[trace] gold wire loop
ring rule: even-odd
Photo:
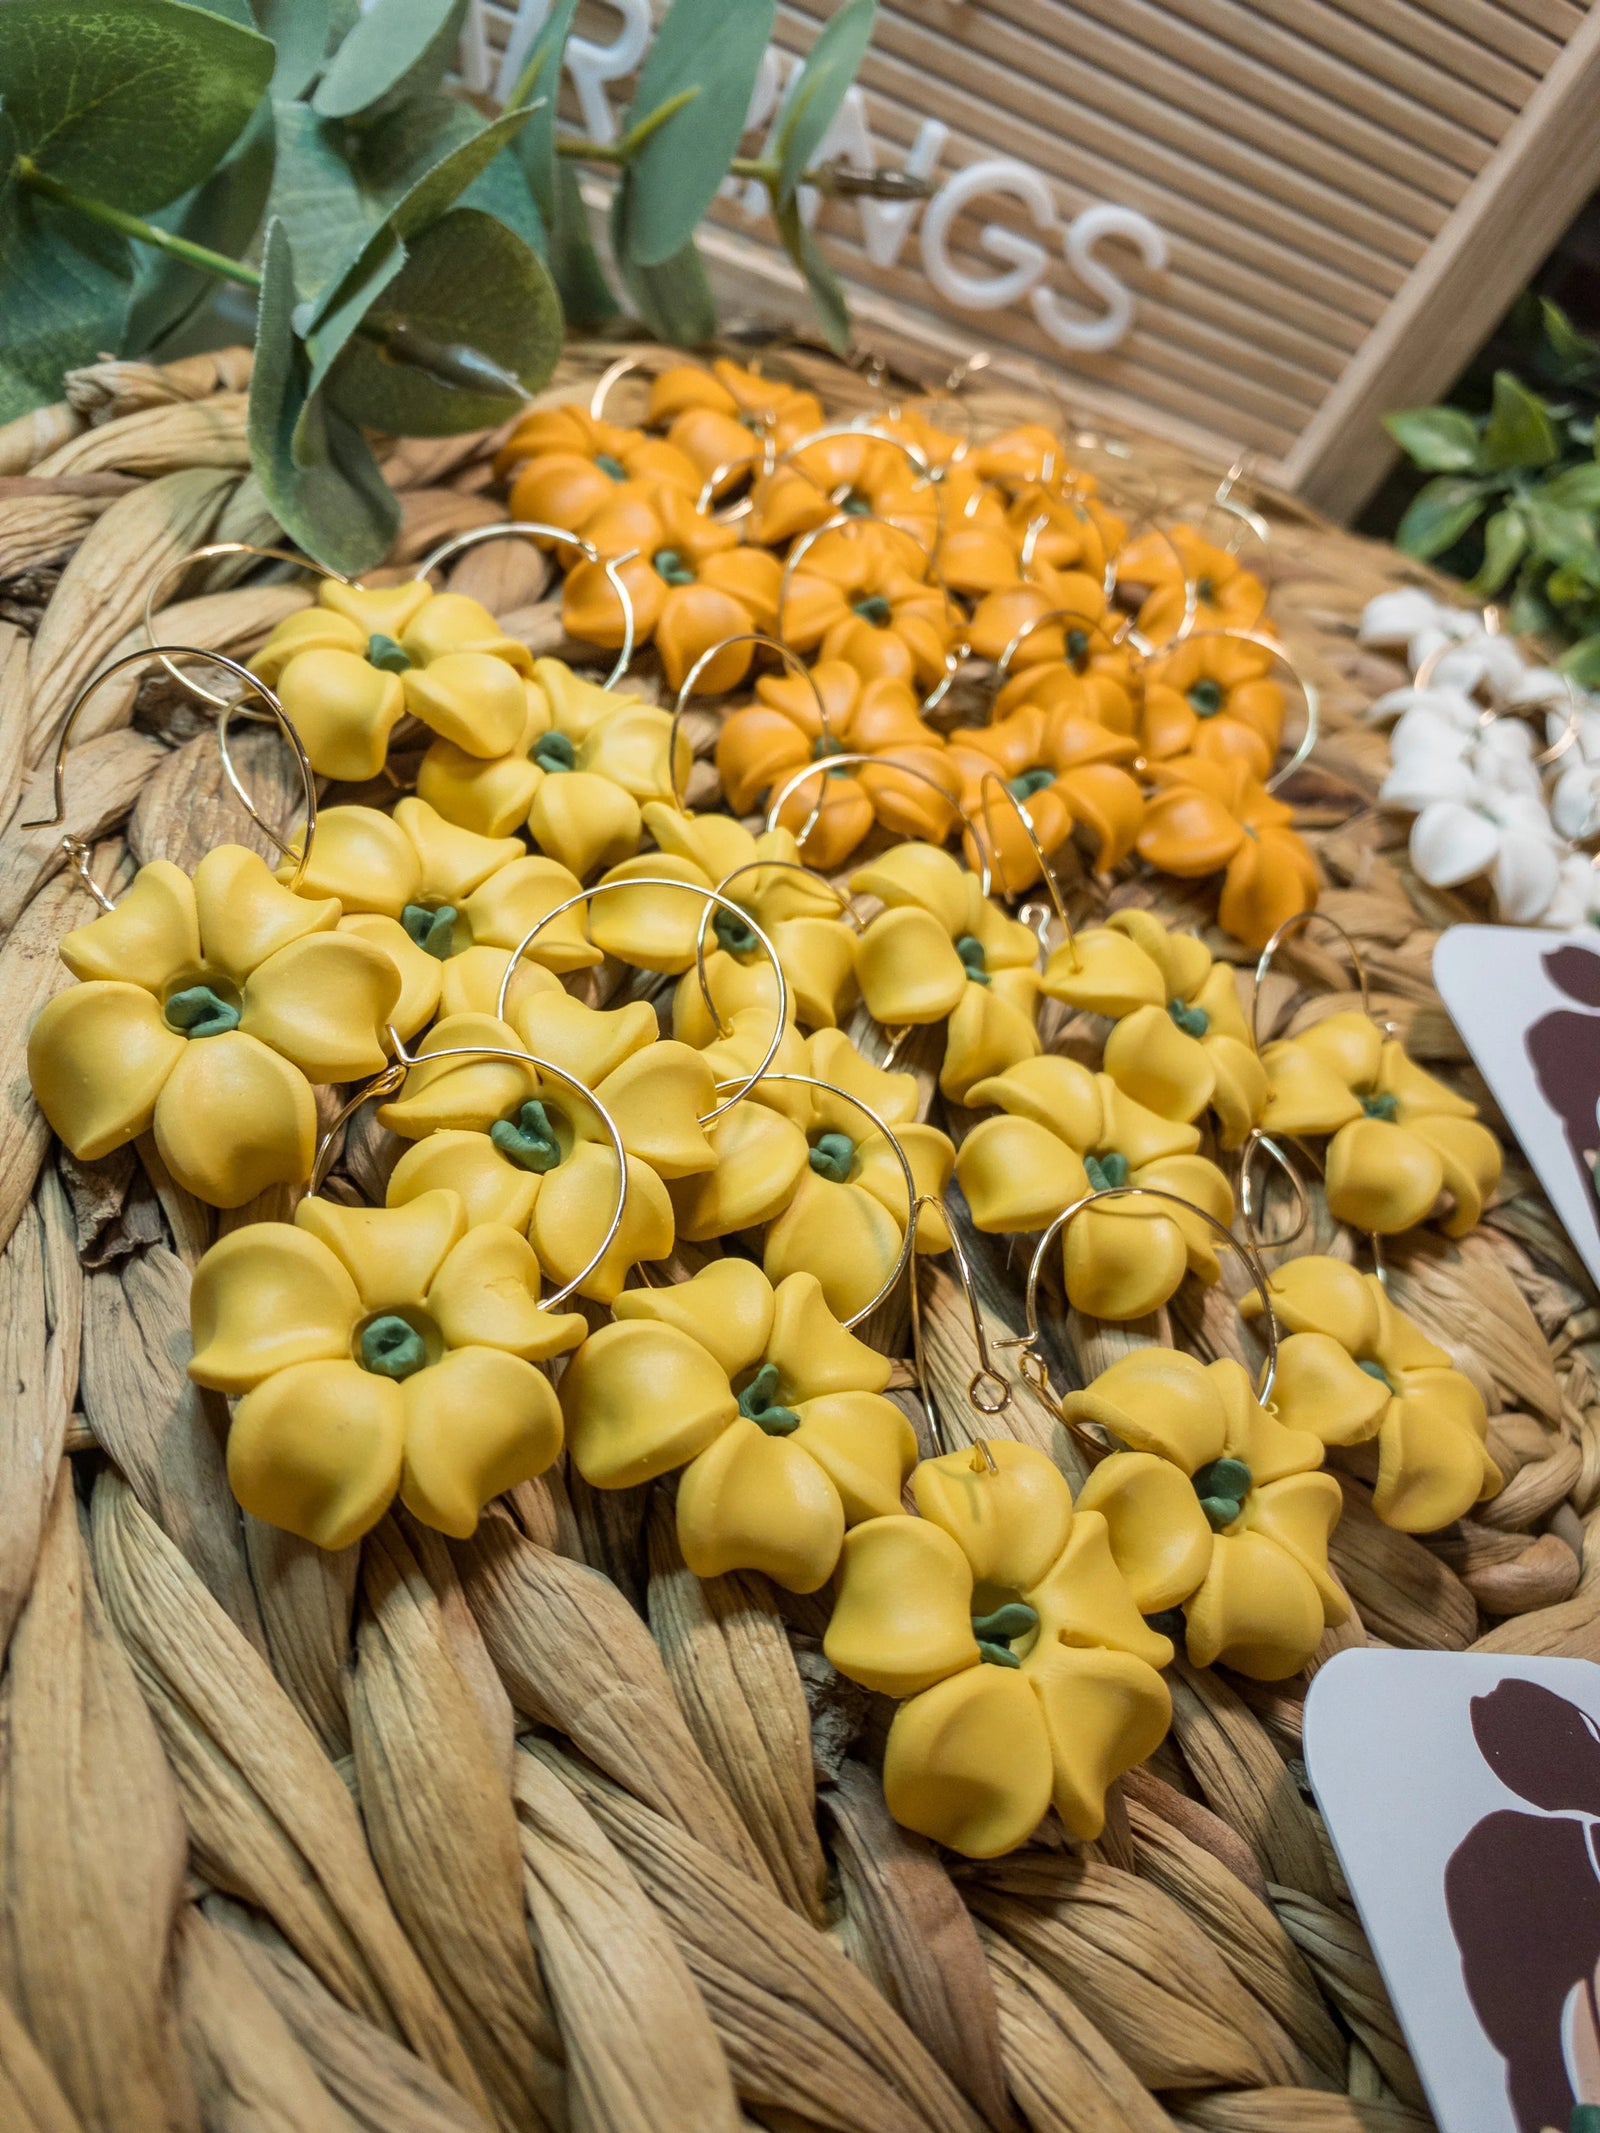
[[[286,563],[313,573],[330,582],[350,584],[352,580],[302,554],[285,549],[238,541],[222,541],[204,545],[176,560],[157,573],[147,590],[142,611],[142,626],[147,646],[156,653],[167,674],[191,695],[215,709],[223,709],[230,700],[208,690],[178,669],[166,653],[185,648],[156,645],[153,615],[157,598],[174,580],[195,564],[231,556],[242,555]]]
[[[895,771],[898,775],[915,778],[937,793],[952,812],[952,829],[959,823],[976,828],[963,814],[959,804],[929,772],[892,755],[845,752],[817,759],[798,770],[770,798],[764,827],[769,833],[778,826],[781,809],[791,794],[811,778],[851,766],[876,766]],[[796,837],[796,848],[800,851],[823,813],[825,802],[825,787]]]
[[[777,654],[789,670],[807,685],[815,702],[823,735],[832,738],[832,727],[824,698],[811,669],[795,651],[776,637],[756,630],[728,636],[709,647],[689,669],[677,693],[668,735],[668,771],[673,801],[680,813],[687,813],[685,797],[679,786],[676,767],[676,747],[683,715],[694,693],[696,683],[704,670],[723,650],[742,644],[758,646]]]
[[[612,670],[600,686],[608,691],[616,687],[630,665],[636,642],[636,616],[633,600],[619,567],[637,556],[637,549],[615,557],[604,557],[592,543],[568,529],[536,521],[506,521],[460,531],[435,547],[416,567],[416,577],[423,580],[454,557],[485,542],[505,538],[519,538],[534,542],[548,538],[577,549],[588,563],[599,565],[619,598],[624,614],[624,640]]]
[[[906,1190],[908,1210],[900,1252],[891,1271],[872,1299],[851,1317],[841,1322],[847,1331],[862,1323],[892,1294],[912,1257],[917,1223],[916,1214],[919,1198],[909,1160],[897,1136],[877,1112],[859,1097],[818,1076],[785,1071],[770,1073],[763,1072],[739,1087],[739,1094],[729,1101],[737,1101],[758,1079],[770,1083],[791,1083],[825,1091],[848,1103],[863,1115],[888,1144],[899,1165]],[[717,1091],[734,1086],[733,1082],[718,1082]]]
[[[676,351],[663,349],[636,352],[617,358],[603,372],[593,388],[588,405],[588,414],[596,421],[604,420],[605,403],[615,385],[632,373],[641,372],[655,377],[679,365],[683,359]]]
[[[533,1066],[542,1074],[551,1075],[590,1109],[604,1129],[617,1165],[617,1196],[610,1223],[598,1249],[575,1277],[548,1297],[541,1297],[536,1308],[552,1312],[567,1301],[600,1266],[621,1228],[628,1191],[626,1152],[614,1118],[588,1085],[559,1065],[532,1052],[497,1046],[450,1046],[433,1052],[409,1053],[391,1025],[387,1033],[397,1055],[394,1061],[345,1103],[322,1135],[311,1175],[310,1192],[318,1191],[331,1167],[336,1134],[363,1102],[399,1091],[411,1069],[453,1058],[503,1059]]]
[[[951,1246],[968,1306],[979,1364],[968,1380],[967,1397],[975,1411],[988,1418],[1004,1412],[1012,1402],[1011,1386],[993,1365],[970,1266],[942,1197],[924,1194],[913,1203],[912,1226],[913,1232],[924,1206],[942,1214],[950,1232]],[[914,1250],[910,1262],[909,1296],[914,1375],[938,1454],[947,1455],[954,1449],[927,1372],[917,1257]],[[989,1472],[999,1471],[986,1437],[979,1435],[974,1441]]]
[[[728,874],[716,886],[717,894],[723,894],[740,875],[772,869],[798,872],[809,882],[821,886],[838,901],[840,917],[848,920],[858,934],[862,929],[862,922],[853,909],[853,899],[844,891],[800,862],[780,859],[763,858],[743,863]],[[706,967],[706,937],[712,916],[712,905],[708,900],[703,909],[696,936],[696,973],[703,999],[722,1037],[732,1035],[731,1028],[724,1024],[712,1000]],[[753,931],[759,931],[746,906],[735,905],[745,916]]]
[[[902,453],[921,477],[921,486],[937,486],[938,473],[918,447],[877,425],[875,420],[858,417],[829,424],[795,441],[778,457],[777,465],[789,464],[811,446],[840,437],[859,436],[890,445]],[[888,419],[898,419],[898,411],[890,411]]]
[[[260,702],[276,724],[294,757],[301,781],[306,827],[299,851],[263,819],[239,777],[227,745],[227,722],[242,706],[222,699],[217,725],[218,746],[227,780],[252,820],[286,858],[295,858],[295,867],[288,886],[298,890],[308,865],[317,822],[316,780],[302,740],[273,691],[229,655],[205,648],[171,645],[163,648],[139,647],[112,660],[80,687],[64,718],[55,748],[52,777],[54,814],[29,821],[23,827],[58,827],[66,820],[65,763],[73,729],[87,702],[102,685],[128,668],[163,659],[163,651],[212,663],[244,685]],[[63,848],[74,867],[82,874],[85,870],[71,847],[79,840],[63,839]]]
[[[1312,1222],[1312,1206],[1309,1192],[1285,1149],[1257,1125],[1251,1129],[1240,1155],[1238,1174],[1240,1214],[1248,1240],[1257,1252],[1286,1250],[1299,1241]],[[1294,1226],[1287,1234],[1264,1239],[1258,1228],[1252,1190],[1257,1151],[1263,1151],[1272,1158],[1294,1195],[1298,1213]]]
[[[1108,631],[1104,617],[1096,618],[1073,608],[1062,607],[1044,610],[1023,622],[1006,645],[995,667],[996,680],[1002,685],[1009,676],[1012,661],[1020,648],[1037,630],[1053,622],[1077,622],[1103,638],[1105,650],[1115,650],[1123,640],[1122,636]]]
[[[736,1093],[697,1121],[704,1129],[739,1102],[769,1070],[789,1021],[789,988],[776,948],[755,917],[720,890],[705,884],[680,881],[667,877],[643,876],[592,884],[555,906],[541,917],[510,953],[496,1000],[495,1017],[504,1021],[508,995],[515,968],[539,933],[554,919],[606,892],[643,888],[664,888],[703,897],[707,903],[737,914],[752,931],[774,970],[778,993],[774,1032],[762,1061],[755,1073],[736,1085]],[[730,1034],[717,1009],[709,985],[702,952],[697,955],[697,968],[705,1006],[721,1037]]]
[[[1136,610],[1130,610],[1127,640],[1144,654],[1173,648],[1191,633],[1198,613],[1199,599],[1197,582],[1193,579],[1172,532],[1153,512],[1131,522],[1121,550],[1111,560],[1111,585],[1107,601],[1115,597],[1121,583],[1119,564],[1123,553],[1145,532],[1158,536],[1172,552],[1184,590],[1184,608],[1179,627],[1164,644],[1153,646],[1136,628]]]
[[[996,770],[987,770],[980,779],[980,802],[983,814],[986,855],[982,855],[981,888],[985,899],[992,893],[992,872],[989,855],[1000,858],[1000,848],[994,833],[990,807],[990,787],[997,789],[1013,809],[1038,862],[1040,874],[1070,944],[1073,939],[1073,929],[1052,863],[1045,855],[1026,805]],[[1002,880],[1002,894],[1008,897],[1015,893],[1007,880]]]
[[[1358,947],[1350,934],[1338,921],[1315,909],[1308,909],[1291,915],[1276,928],[1262,949],[1253,977],[1251,1024],[1252,1043],[1258,1053],[1263,1049],[1259,1021],[1262,987],[1271,970],[1278,950],[1286,940],[1314,924],[1322,925],[1337,935],[1348,951],[1358,984],[1363,1011],[1371,1019],[1371,999],[1366,969]]]
[[[1236,1254],[1263,1300],[1267,1351],[1264,1380],[1256,1396],[1262,1406],[1270,1401],[1278,1365],[1279,1331],[1266,1272],[1256,1246],[1237,1237],[1221,1220],[1184,1197],[1163,1188],[1127,1185],[1099,1189],[1079,1198],[1056,1216],[1041,1236],[1030,1264],[1025,1293],[1026,1334],[1016,1344],[1034,1356],[1040,1333],[1038,1314],[1038,1291],[1048,1248],[1078,1214],[1096,1203],[1149,1196],[1181,1208],[1205,1222],[1221,1242]],[[1048,1391],[1047,1373],[1034,1381],[1042,1391]]]

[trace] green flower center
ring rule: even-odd
[[[881,594],[871,594],[852,603],[853,611],[872,626],[878,628],[887,628],[892,620],[892,611],[889,601]]]
[[[1024,803],[1053,782],[1055,773],[1047,768],[1040,766],[1028,770],[1007,782],[1007,789],[1016,798]]]
[[[1093,1190],[1098,1191],[1117,1189],[1126,1185],[1130,1167],[1126,1156],[1117,1152],[1103,1152],[1085,1156],[1084,1166]]]
[[[427,954],[441,960],[449,959],[453,948],[453,933],[457,915],[455,907],[449,904],[433,907],[420,904],[407,904],[401,912],[401,925],[413,942]]]
[[[813,760],[821,761],[847,752],[843,743],[832,734],[824,732],[818,735],[812,746],[811,752]],[[828,770],[827,777],[835,779],[842,778],[848,775],[847,767]]]
[[[767,1434],[775,1436],[789,1435],[800,1426],[800,1418],[797,1412],[774,1400],[779,1374],[776,1364],[764,1363],[737,1398],[738,1411]]]
[[[1192,1477],[1192,1483],[1208,1521],[1214,1530],[1222,1531],[1239,1517],[1252,1481],[1251,1470],[1243,1461],[1223,1456],[1202,1466]]]
[[[423,1335],[405,1318],[397,1314],[382,1314],[370,1320],[359,1335],[358,1360],[367,1371],[395,1380],[405,1380],[427,1364],[427,1348]]]
[[[1186,698],[1198,718],[1209,719],[1221,712],[1224,701],[1224,693],[1220,684],[1213,679],[1205,678],[1195,682],[1186,692]]]
[[[1215,599],[1215,585],[1213,579],[1208,575],[1197,579],[1195,587],[1197,601],[1202,604],[1212,604]]]
[[[721,947],[730,954],[741,956],[750,954],[759,947],[758,937],[745,916],[738,911],[718,910],[713,920],[712,929]]]
[[[1357,1367],[1364,1373],[1381,1383],[1392,1392],[1396,1389],[1388,1374],[1377,1361],[1369,1359],[1357,1359]]]
[[[1081,674],[1089,663],[1090,641],[1088,633],[1080,628],[1074,628],[1066,634],[1065,647],[1069,663],[1075,672]]]
[[[519,1168],[542,1175],[556,1167],[563,1161],[563,1150],[545,1104],[536,1099],[529,1099],[521,1105],[514,1119],[494,1121],[489,1130],[489,1137],[500,1153]]]
[[[557,774],[574,771],[577,761],[577,748],[569,737],[557,731],[551,731],[540,735],[529,752],[530,759],[547,774]]]
[[[627,469],[618,459],[608,454],[597,454],[592,464],[614,482],[622,482],[629,478]]]
[[[1167,1002],[1167,1010],[1171,1019],[1178,1029],[1196,1039],[1203,1037],[1209,1028],[1209,1014],[1204,1010],[1175,997]]]
[[[854,517],[871,516],[873,511],[871,500],[857,491],[851,489],[838,499],[838,507],[844,514]]]
[[[375,633],[369,636],[366,655],[369,664],[384,671],[398,674],[408,671],[413,663],[401,644],[385,633]]]
[[[1381,1093],[1366,1096],[1361,1099],[1363,1112],[1367,1117],[1392,1122],[1396,1121],[1398,1108],[1397,1099],[1391,1094]]]
[[[652,560],[653,567],[659,576],[670,586],[678,587],[691,585],[696,582],[694,571],[686,563],[678,551],[670,548],[662,548],[654,553]]]
[[[987,986],[991,981],[987,966],[986,953],[982,943],[976,936],[968,934],[957,938],[954,943],[955,949],[970,981]]]
[[[809,1160],[811,1169],[830,1181],[842,1183],[848,1179],[855,1160],[856,1150],[854,1142],[846,1133],[827,1131],[820,1134],[810,1147]]]
[[[169,1027],[191,1039],[206,1038],[229,1032],[237,1028],[241,1019],[240,1008],[208,983],[197,983],[171,994],[165,1003],[164,1017]]]
[[[1037,1629],[1039,1620],[1036,1610],[1024,1602],[1008,1602],[989,1613],[971,1617],[972,1630],[979,1647],[981,1662],[1016,1668],[1022,1663],[1011,1647],[1012,1642]]]

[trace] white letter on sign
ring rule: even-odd
[[[1150,269],[1161,272],[1168,264],[1168,249],[1163,232],[1146,216],[1130,208],[1098,203],[1082,211],[1065,230],[1063,251],[1078,281],[1105,301],[1107,308],[1099,318],[1083,319],[1068,311],[1057,294],[1040,286],[1032,289],[1029,302],[1041,326],[1063,346],[1085,350],[1108,350],[1126,335],[1134,315],[1134,298],[1125,284],[1094,255],[1094,244],[1103,237],[1123,237],[1135,244]]]
[[[981,279],[960,270],[949,253],[948,238],[956,219],[973,200],[990,193],[1010,194],[1030,210],[1037,227],[1048,231],[1056,218],[1051,190],[1041,174],[1023,163],[1007,158],[988,158],[968,166],[942,186],[925,211],[919,236],[925,270],[939,295],[959,309],[1003,309],[1020,300],[1048,268],[1049,256],[1042,246],[998,224],[984,224],[977,239],[981,250],[1012,265],[1008,273]]]

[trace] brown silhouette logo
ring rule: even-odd
[[[1553,1010],[1529,1026],[1524,1045],[1539,1089],[1562,1121],[1569,1150],[1592,1189],[1600,1134],[1596,1108],[1600,1105],[1600,1014]],[[1569,945],[1541,957],[1546,975],[1567,997],[1591,1009],[1600,1009],[1600,955]]]

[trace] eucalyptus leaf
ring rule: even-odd
[[[1531,468],[1548,464],[1559,455],[1559,442],[1545,403],[1510,372],[1502,370],[1495,372],[1491,413],[1482,437],[1482,466],[1491,469]]]
[[[774,25],[775,0],[673,0],[644,59],[627,123],[630,133],[662,107],[691,90],[694,97],[651,133],[625,171],[623,185],[631,195],[626,225],[629,246],[620,266],[664,267],[683,250],[722,183],[745,127],[755,80]]]
[[[844,291],[815,238],[802,219],[797,196],[793,195],[776,209],[777,228],[784,247],[806,283],[819,322],[829,346],[838,354],[847,352],[850,341],[850,321]]]
[[[824,26],[793,83],[778,119],[769,152],[778,162],[777,197],[780,204],[792,197],[822,144],[857,73],[871,39],[876,13],[876,0],[852,0]]]
[[[356,167],[344,152],[347,129],[342,122],[324,119],[303,101],[291,100],[275,105],[277,151],[268,210],[269,218],[280,222],[290,243],[301,297],[314,297],[383,219],[385,203],[367,196]]]
[[[1489,598],[1498,593],[1516,568],[1528,546],[1528,529],[1525,519],[1515,507],[1507,507],[1491,514],[1484,527],[1485,555],[1479,570],[1469,582],[1469,588],[1480,597]]]
[[[692,238],[678,255],[658,266],[643,267],[629,249],[627,224],[631,205],[628,177],[626,173],[614,196],[611,217],[612,250],[627,291],[642,322],[657,339],[679,346],[698,346],[711,339],[716,331],[715,304],[705,270]]]
[[[204,8],[166,0],[7,0],[0,7],[0,91],[19,151],[60,182],[140,214],[166,205],[204,181],[241,133],[271,79],[275,55],[268,39]]]
[[[548,262],[569,325],[582,329],[598,328],[617,315],[620,309],[595,248],[577,174],[571,163],[558,160],[554,181],[554,214],[547,219],[546,241]]]
[[[434,436],[493,426],[519,411],[526,397],[547,383],[561,349],[561,307],[551,278],[539,257],[496,218],[475,208],[458,207],[419,235],[366,332],[348,342],[329,380],[329,401],[350,420],[398,435]],[[390,320],[404,324],[386,347],[379,338]]]
[[[114,234],[26,191],[0,175],[0,364],[0,423],[60,399],[63,371],[102,351],[120,348],[132,287],[133,266],[128,243]],[[0,111],[0,173],[9,169],[13,136],[5,113]]]
[[[1395,535],[1396,545],[1408,554],[1425,560],[1444,552],[1472,526],[1483,509],[1487,491],[1483,482],[1444,474],[1426,483],[1409,504]]]
[[[330,119],[375,114],[386,107],[438,87],[455,54],[468,0],[375,0],[343,40],[311,99],[318,113]]]
[[[276,50],[276,64],[271,85],[274,98],[281,101],[300,97],[318,75],[338,27],[330,0],[256,0],[260,26],[271,39]]]
[[[548,228],[558,220],[557,179],[560,162],[556,149],[557,98],[561,60],[579,0],[556,0],[530,47],[518,86],[522,94],[512,102],[535,99],[534,111],[517,142],[516,152],[541,215]]]
[[[1479,449],[1478,427],[1464,411],[1445,406],[1396,411],[1384,417],[1384,427],[1418,467],[1435,472],[1468,471],[1477,465]]]
[[[262,102],[231,152],[203,184],[150,217],[160,228],[235,259],[245,253],[260,226],[275,168],[274,132],[269,104]],[[192,318],[216,293],[217,283],[210,274],[150,247],[135,246],[134,297],[122,345],[125,353],[146,353]]]

